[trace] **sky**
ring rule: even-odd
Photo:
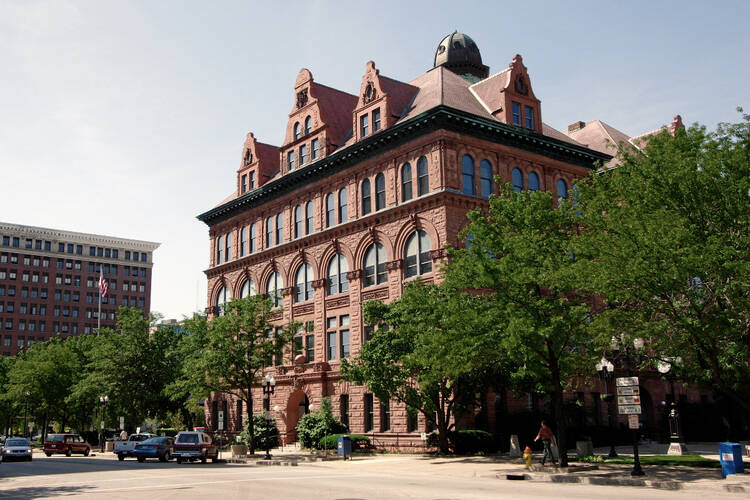
[[[600,119],[632,136],[656,129],[680,113],[686,125],[697,122],[713,129],[720,122],[740,120],[736,106],[750,107],[750,2],[744,1],[523,1],[293,1],[255,1],[0,0],[0,221],[161,242],[154,256],[152,310],[177,320],[205,307],[209,250],[208,227],[196,218],[233,192],[246,134],[252,131],[260,141],[280,145],[294,100],[294,81],[301,67],[309,68],[316,81],[357,95],[367,61],[374,60],[382,75],[408,82],[431,69],[436,47],[443,37],[456,30],[472,36],[492,74],[506,68],[515,53],[522,54],[536,96],[542,101],[542,121],[562,131],[574,121]]]

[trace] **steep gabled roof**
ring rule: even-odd
[[[599,120],[594,120],[586,123],[584,127],[568,132],[568,136],[589,148],[610,155],[616,155],[619,144],[630,145],[630,136]],[[606,168],[611,168],[620,164],[619,160],[615,157],[606,164]]]
[[[389,97],[391,111],[394,116],[401,117],[407,107],[420,89],[413,85],[383,76],[379,74],[379,82],[382,89]]]
[[[321,119],[328,127],[329,132],[328,137],[331,142],[337,146],[343,144],[348,136],[351,132],[352,122],[352,114],[358,102],[358,97],[353,95],[312,81],[311,96],[318,100],[318,104],[321,114]]]
[[[550,137],[573,144],[580,146],[586,146],[562,132],[552,127],[545,123],[542,123],[543,135]]]
[[[488,112],[494,113],[500,110],[502,106],[501,93],[510,85],[511,67],[504,70],[474,84],[469,87],[471,91],[484,105]]]

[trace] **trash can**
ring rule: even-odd
[[[744,466],[742,456],[742,448],[740,443],[728,442],[719,443],[719,455],[723,478],[730,474],[744,473]]]
[[[346,435],[341,435],[343,436],[339,436],[338,441],[337,456],[343,456],[345,460],[349,456],[350,458],[352,449],[351,440],[350,436]]]
[[[112,439],[107,439],[105,442],[105,451],[108,452],[113,452],[114,450],[114,440]]]

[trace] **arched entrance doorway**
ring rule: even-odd
[[[308,397],[303,390],[297,390],[291,394],[287,403],[287,409],[285,421],[286,427],[286,432],[285,443],[297,442],[297,434],[296,427],[301,417],[310,412],[310,402]]]

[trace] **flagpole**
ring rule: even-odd
[[[98,285],[99,293],[98,307],[97,326],[97,337],[100,333],[101,323],[101,315],[102,291],[103,271],[100,266],[100,277]]]

